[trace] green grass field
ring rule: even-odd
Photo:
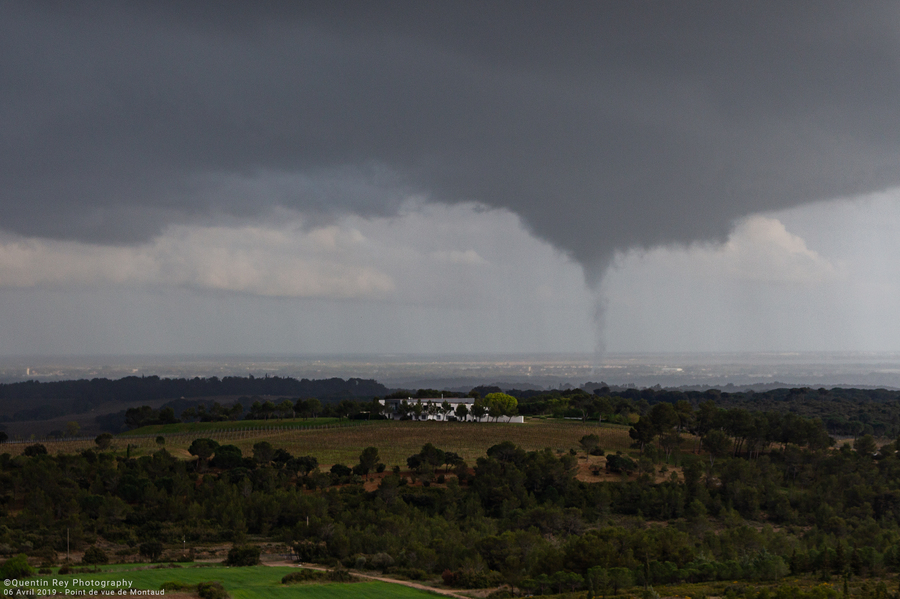
[[[297,569],[289,567],[269,567],[265,566],[230,568],[220,566],[153,569],[134,569],[133,565],[131,569],[121,567],[103,568],[104,572],[79,574],[42,576],[38,578],[70,582],[67,588],[78,590],[105,590],[97,586],[75,586],[74,580],[87,581],[109,581],[126,580],[132,582],[132,588],[158,590],[164,582],[174,581],[192,584],[207,581],[219,581],[234,599],[293,599],[297,598],[324,599],[336,598],[361,599],[385,599],[393,597],[416,599],[435,596],[430,593],[400,585],[373,581],[354,583],[337,583],[284,585],[279,581],[286,574]]]

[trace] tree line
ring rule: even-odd
[[[376,381],[356,378],[344,379],[337,378],[314,380],[274,376],[250,377],[166,378],[155,376],[131,376],[116,380],[101,378],[51,382],[30,381],[0,384],[0,405],[17,405],[17,409],[0,412],[0,421],[37,420],[49,419],[68,414],[84,413],[102,404],[111,402],[134,403],[176,398],[200,398],[248,396],[276,396],[315,397],[327,403],[344,399],[370,399],[376,396],[383,396],[390,391]],[[22,400],[28,400],[29,407],[22,407]]]
[[[326,417],[333,418],[382,419],[396,415],[402,419],[421,419],[439,414],[446,419],[465,420],[470,414],[476,418],[490,417],[495,419],[516,415],[518,401],[512,396],[501,393],[492,393],[483,398],[475,399],[471,408],[461,403],[453,409],[448,400],[437,401],[417,399],[401,400],[396,414],[376,397],[369,401],[342,400],[331,404],[325,404],[315,397],[302,398],[295,400],[286,397],[274,400],[267,400],[257,397],[242,397],[229,406],[214,402],[208,408],[205,403],[193,404],[177,413],[171,405],[156,409],[146,406],[130,408],[124,412],[124,425],[128,430],[150,425],[175,424],[185,422],[209,422],[245,420],[259,420]],[[250,406],[245,410],[245,403]]]

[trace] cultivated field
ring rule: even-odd
[[[234,431],[242,430],[249,427],[256,428],[307,428],[331,425],[349,422],[336,418],[317,418],[313,419],[277,419],[254,421],[239,420],[235,421],[205,422],[197,422],[146,426],[128,432],[127,436],[178,434],[176,433]]]
[[[627,426],[586,424],[577,421],[527,419],[524,424],[387,421],[368,422],[358,421],[321,425],[317,428],[296,428],[301,422],[278,427],[252,428],[263,423],[245,422],[243,430],[222,428],[202,431],[163,433],[166,449],[175,455],[190,459],[187,449],[193,439],[200,437],[212,438],[221,444],[232,444],[241,448],[245,455],[251,455],[253,444],[266,440],[277,448],[284,448],[293,455],[314,455],[323,466],[338,463],[355,464],[362,449],[369,446],[377,446],[382,460],[389,468],[396,465],[406,468],[406,458],[418,452],[424,444],[430,442],[443,450],[456,452],[472,465],[490,446],[509,440],[526,450],[550,449],[556,451],[580,450],[577,442],[584,434],[598,434],[601,447],[607,451],[624,450],[631,444]],[[119,454],[144,455],[157,450],[156,434],[139,436],[118,436],[113,443],[114,450]],[[95,446],[91,439],[75,441],[42,441],[50,453],[71,453]],[[27,444],[7,444],[1,450],[18,456]]]

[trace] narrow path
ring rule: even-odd
[[[397,584],[442,595],[453,597],[460,599],[472,599],[470,596],[461,594],[457,592],[445,589],[436,588],[410,581],[405,581],[383,577],[369,575],[353,572],[353,575],[362,578],[388,583]],[[328,571],[332,569],[317,565],[286,561],[278,562],[266,562],[265,565],[274,566],[281,566],[300,567],[313,570],[324,571]]]

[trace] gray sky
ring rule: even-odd
[[[590,351],[599,345],[611,351],[821,349],[898,349],[895,224],[900,224],[900,115],[899,111],[900,10],[891,3],[537,2],[251,3],[8,3],[0,11],[0,353],[29,353]]]

